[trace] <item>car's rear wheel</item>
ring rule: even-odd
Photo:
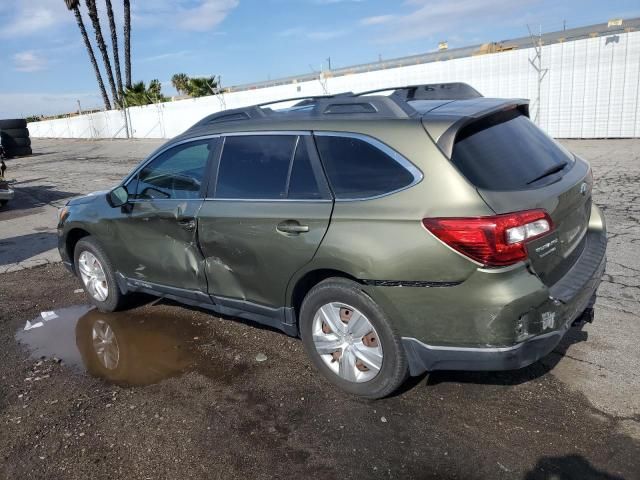
[[[315,367],[330,381],[347,392],[370,399],[382,398],[392,393],[404,382],[408,374],[407,360],[399,338],[393,331],[388,318],[382,310],[368,295],[364,293],[356,282],[340,278],[330,278],[319,283],[308,293],[303,302],[300,313],[300,331],[304,346]]]
[[[125,296],[118,287],[115,276],[115,270],[101,245],[92,237],[88,236],[81,239],[76,245],[74,255],[74,263],[78,277],[81,279],[85,290],[99,310],[107,312],[115,311],[123,307],[125,303]]]

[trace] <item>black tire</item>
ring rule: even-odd
[[[27,123],[25,119],[3,119],[5,120],[0,120],[0,130],[9,129],[27,128]]]
[[[303,301],[300,313],[299,326],[303,344],[307,354],[316,368],[332,383],[347,392],[358,396],[370,399],[378,399],[388,396],[404,383],[408,376],[408,365],[405,353],[400,339],[394,332],[388,317],[380,307],[362,290],[358,284],[350,280],[342,278],[329,278],[319,283],[310,290]],[[313,319],[319,308],[331,302],[345,303],[362,312],[373,326],[377,332],[384,356],[380,370],[374,378],[366,382],[358,383],[345,380],[332,371],[325,363],[316,349],[312,337]]]
[[[81,239],[76,245],[74,253],[74,265],[77,277],[82,279],[79,269],[79,260],[80,255],[83,251],[87,251],[93,254],[101,264],[104,272],[108,290],[107,296],[105,300],[101,301],[93,297],[86,287],[83,281],[83,287],[94,305],[102,312],[112,312],[124,308],[126,301],[126,296],[120,290],[116,280],[114,267],[100,243],[94,237],[88,236]]]
[[[10,137],[2,134],[1,139],[2,146],[6,149],[12,149],[24,147],[31,147],[31,138],[14,137]]]
[[[2,200],[0,200],[0,207],[4,207],[8,202],[8,200],[4,199]]]
[[[5,135],[7,135],[13,138],[29,138],[30,134],[28,128],[17,128],[15,129],[0,129],[0,134]]]
[[[10,157],[14,157],[27,156],[32,155],[32,151],[31,147],[17,147],[7,148],[5,147],[6,156],[10,158]]]

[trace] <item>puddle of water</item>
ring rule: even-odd
[[[231,380],[245,369],[243,365],[217,358],[215,346],[224,346],[220,340],[212,337],[203,321],[194,321],[189,311],[160,305],[148,306],[124,312],[104,313],[87,304],[55,310],[57,317],[45,322],[40,316],[32,320],[31,325],[41,321],[43,326],[28,330],[20,329],[16,334],[16,339],[27,347],[34,359],[58,357],[65,364],[110,382],[122,385],[147,385],[190,371],[197,371],[209,377]]]

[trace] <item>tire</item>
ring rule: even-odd
[[[27,127],[27,123],[25,119],[5,119],[0,121],[0,130],[9,129],[19,129]]]
[[[31,147],[31,138],[14,137],[10,137],[2,134],[1,138],[1,142],[4,147],[9,149],[19,147],[17,148],[24,147]]]
[[[308,292],[301,306],[299,324],[303,345],[314,366],[332,383],[347,392],[367,399],[378,399],[390,395],[408,378],[408,365],[405,353],[400,339],[394,332],[388,317],[383,311],[369,296],[365,294],[357,283],[343,278],[329,278],[316,285]],[[362,376],[359,381],[346,379],[333,369],[341,370],[343,354],[339,354],[339,361],[334,358],[339,353],[322,355],[318,352],[314,338],[314,334],[321,325],[320,336],[324,333],[337,338],[328,324],[322,321],[319,313],[321,308],[335,308],[339,315],[350,315],[349,310],[355,315],[362,314],[369,323],[364,329],[358,328],[362,332],[372,327],[370,333],[360,337],[361,333],[354,332],[348,348],[353,352],[357,342],[361,351],[365,350],[364,339],[373,339],[375,347],[380,346],[382,350],[381,363],[378,372],[365,366],[356,351],[355,358],[348,353],[343,359],[354,358],[353,368],[344,368],[355,373],[354,376]],[[343,328],[349,321],[342,320]],[[363,367],[368,369],[363,372]]]
[[[31,147],[13,147],[9,148],[5,147],[6,156],[9,157],[14,157],[27,156],[32,155],[32,151]]]
[[[93,237],[89,236],[83,238],[77,243],[74,253],[74,266],[77,277],[81,279],[84,289],[91,299],[92,303],[102,312],[112,312],[122,309],[126,303],[126,297],[120,290],[116,280],[114,267],[100,243]],[[81,271],[80,256],[86,251],[96,259],[104,274],[102,282],[98,282],[103,289],[106,286],[107,293],[104,299],[99,298],[88,286],[89,282],[85,280],[85,277]]]
[[[9,137],[16,138],[29,138],[30,134],[28,128],[17,128],[13,129],[0,129],[0,134],[4,135],[8,135]]]
[[[0,207],[4,207],[8,202],[8,200],[0,200]]]

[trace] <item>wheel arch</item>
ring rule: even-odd
[[[84,228],[80,227],[72,227],[67,233],[65,237],[65,250],[71,264],[75,267],[75,248],[77,244],[81,239],[86,237],[91,236],[91,233]]]
[[[362,283],[359,279],[348,273],[340,270],[327,268],[320,268],[307,271],[294,282],[289,295],[287,305],[293,309],[297,325],[300,309],[303,301],[308,292],[317,284],[329,278],[335,277],[348,279],[358,283]]]

